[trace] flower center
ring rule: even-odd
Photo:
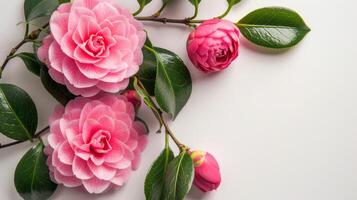
[[[105,50],[106,46],[104,37],[99,35],[91,35],[87,42],[86,47],[86,49],[90,52],[95,56],[98,56],[102,54]]]
[[[103,154],[108,152],[111,151],[112,148],[109,142],[111,138],[111,134],[107,131],[103,130],[98,130],[93,136],[90,142],[90,150],[95,153],[98,153]]]

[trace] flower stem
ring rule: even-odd
[[[48,23],[46,24],[40,28],[33,31],[25,36],[23,40],[21,41],[11,50],[3,63],[0,68],[0,78],[2,77],[2,73],[9,61],[13,58],[15,54],[22,46],[28,42],[32,42],[37,39],[41,31],[45,29],[50,25]],[[28,23],[26,26],[26,32],[28,32]]]
[[[226,11],[221,15],[217,17],[217,18],[221,19],[227,16],[231,10],[233,6],[231,5],[229,5]]]
[[[155,105],[155,109],[151,106],[147,106],[155,115],[161,124],[164,126],[165,130],[165,137],[170,136],[180,150],[188,148],[185,145],[180,142],[171,130],[167,123],[162,114],[163,112],[162,110]],[[146,89],[138,77],[136,77],[136,80],[141,89],[145,91],[145,93],[148,93]],[[168,145],[167,138],[165,138],[165,145]],[[151,100],[151,97],[147,97],[150,98]],[[153,102],[152,99],[151,101]],[[160,114],[157,114],[158,113]]]
[[[30,140],[25,140],[23,141],[17,141],[6,144],[0,144],[0,149],[1,149],[12,146],[18,144],[28,141]],[[50,129],[50,127],[48,126],[46,127],[38,132],[38,133],[35,134],[33,138],[41,138],[39,137]]]
[[[165,8],[167,4],[168,3],[164,3],[159,10],[152,15],[152,17],[155,17],[156,18],[160,16],[162,12]]]

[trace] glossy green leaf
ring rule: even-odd
[[[21,141],[27,140],[32,138],[37,128],[38,118],[36,107],[33,101],[29,95],[25,91],[18,87],[14,85],[6,84],[0,84],[0,132],[10,138]]]
[[[174,119],[185,105],[190,97],[192,90],[192,81],[191,76],[189,71],[181,59],[177,55],[170,51],[160,48],[154,48],[154,54],[156,55],[157,63],[157,70],[155,84],[155,97],[160,107],[166,112],[170,114]]]
[[[276,7],[268,7],[253,11],[237,23],[237,25],[243,35],[250,41],[258,45],[271,48],[285,48],[290,47],[300,42],[304,37],[310,30],[301,17],[294,11],[286,8]]]
[[[163,194],[165,200],[183,200],[190,189],[192,185],[192,183],[194,176],[194,166],[191,157],[185,152],[181,152],[179,156],[178,156],[169,163],[166,174],[164,183],[164,190]]]
[[[38,144],[30,149],[22,158],[18,164],[15,171],[15,176],[14,180],[16,189],[22,198],[26,200],[45,200],[49,198],[53,194],[57,187],[57,185],[51,181],[49,174],[49,170],[46,161],[46,157],[43,152],[44,146],[42,143],[38,143]]]
[[[162,151],[162,152],[159,157],[155,160],[148,173],[145,180],[145,192],[146,200],[164,200],[163,197],[163,193],[165,176],[168,164],[168,163],[174,159],[174,155],[171,149],[167,148]]]
[[[37,18],[46,16],[50,16],[54,10],[58,7],[59,3],[58,0],[25,0],[24,6],[25,18],[27,22]]]
[[[69,101],[75,98],[75,95],[71,94],[65,86],[60,84],[56,82],[49,76],[47,66],[46,68],[45,66],[41,68],[40,77],[41,77],[41,81],[46,90],[59,102],[63,105],[66,105],[68,101]]]
[[[42,63],[39,62],[35,54],[33,53],[24,52],[22,53],[17,54],[14,56],[21,58],[25,64],[28,70],[32,72],[34,74],[38,76],[40,76],[41,66],[42,68]]]
[[[143,55],[144,59],[139,71],[138,74],[137,74],[140,80],[143,84],[148,92],[150,96],[154,96],[155,87],[155,83],[157,70],[157,63],[155,54],[146,48],[143,48]]]

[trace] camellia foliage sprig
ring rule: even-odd
[[[15,141],[0,145],[0,150],[29,140],[33,145],[17,164],[14,177],[15,188],[23,199],[48,199],[60,184],[69,187],[83,186],[89,193],[101,193],[114,186],[122,186],[127,180],[131,171],[138,168],[141,153],[145,148],[149,131],[144,121],[136,115],[142,101],[152,111],[159,124],[159,130],[166,141],[162,152],[153,163],[147,174],[143,188],[147,200],[183,200],[193,184],[205,192],[217,189],[221,181],[218,163],[212,155],[203,151],[193,151],[178,138],[168,125],[167,118],[174,120],[189,100],[192,90],[192,82],[190,72],[180,57],[173,52],[154,45],[147,36],[142,23],[149,21],[165,24],[170,23],[186,26],[191,32],[187,44],[187,51],[192,64],[205,73],[223,71],[239,54],[241,36],[258,46],[277,49],[289,48],[299,43],[310,30],[301,17],[295,11],[281,7],[268,7],[255,10],[236,22],[223,19],[241,0],[227,0],[227,9],[219,16],[212,16],[212,19],[197,19],[201,0],[188,0],[194,7],[192,15],[182,19],[164,18],[160,15],[173,0],[162,0],[162,6],[150,16],[141,16],[141,13],[152,0],[138,0],[138,9],[132,13],[111,0],[24,0],[25,30],[24,37],[9,53],[0,68],[0,77],[6,74],[6,66],[13,59],[21,59],[28,70],[38,77],[46,90],[60,103],[54,110],[47,127],[38,127],[38,116],[36,107],[30,96],[22,89],[15,85],[0,82],[0,133]],[[33,45],[33,52],[21,52],[21,47],[26,44]],[[176,144],[179,152],[176,156],[169,144],[170,139]],[[45,23],[39,26],[34,26],[40,21]],[[47,143],[42,136],[47,133]]]

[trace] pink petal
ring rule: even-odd
[[[93,163],[94,162],[88,161],[88,165],[90,169],[97,178],[103,180],[110,180],[114,177],[116,173],[116,169],[113,168],[105,165],[100,165],[98,166]]]
[[[54,172],[54,178],[58,184],[59,183],[60,183],[67,187],[77,187],[83,184],[82,183],[80,180],[73,176],[65,176],[61,174],[56,170]]]
[[[81,63],[77,61],[76,62],[76,63],[80,71],[81,72],[87,77],[91,79],[103,79],[103,77],[106,77],[110,71],[111,70],[107,69],[100,68],[92,64],[87,64]]]
[[[68,142],[65,142],[59,147],[58,152],[58,156],[60,161],[65,164],[71,165],[73,162],[74,157],[74,153],[71,147]]]
[[[73,172],[76,177],[83,180],[89,179],[93,177],[93,173],[92,172],[88,166],[86,161],[78,157],[76,157],[74,158],[73,167]]]
[[[51,64],[51,68],[52,68],[58,71],[58,72],[62,72],[62,65],[65,58],[66,57],[67,57],[63,52],[61,48],[57,42],[53,42],[50,46],[48,54],[49,56],[49,60]]]
[[[77,67],[76,63],[72,59],[68,58],[66,58],[63,63],[63,72],[66,78],[69,82],[70,83],[77,88],[86,88],[91,87],[97,84],[98,81],[94,79],[90,79],[86,77],[81,73]]]
[[[94,133],[98,132],[97,131],[102,129],[102,125],[97,121],[92,119],[89,119],[85,121],[83,125],[83,130],[82,134],[83,140],[85,143],[88,143],[91,139]]]
[[[101,180],[97,178],[94,177],[94,178],[88,180],[84,180],[82,181],[83,185],[85,188],[89,193],[93,193],[98,194],[104,192],[110,186],[110,182],[108,181]]]
[[[128,86],[129,82],[129,79],[126,79],[122,81],[117,83],[110,83],[101,81],[97,83],[97,87],[102,90],[108,92],[112,93],[116,93],[124,89]]]
[[[65,35],[68,31],[68,23],[69,13],[62,13],[58,11],[55,11],[52,15],[51,19],[50,20],[50,28],[53,35],[57,43],[61,43],[62,40]]]
[[[69,32],[64,35],[59,43],[63,52],[68,56],[72,58],[74,57],[74,52],[77,46],[77,44],[73,41],[72,36],[73,35]]]

